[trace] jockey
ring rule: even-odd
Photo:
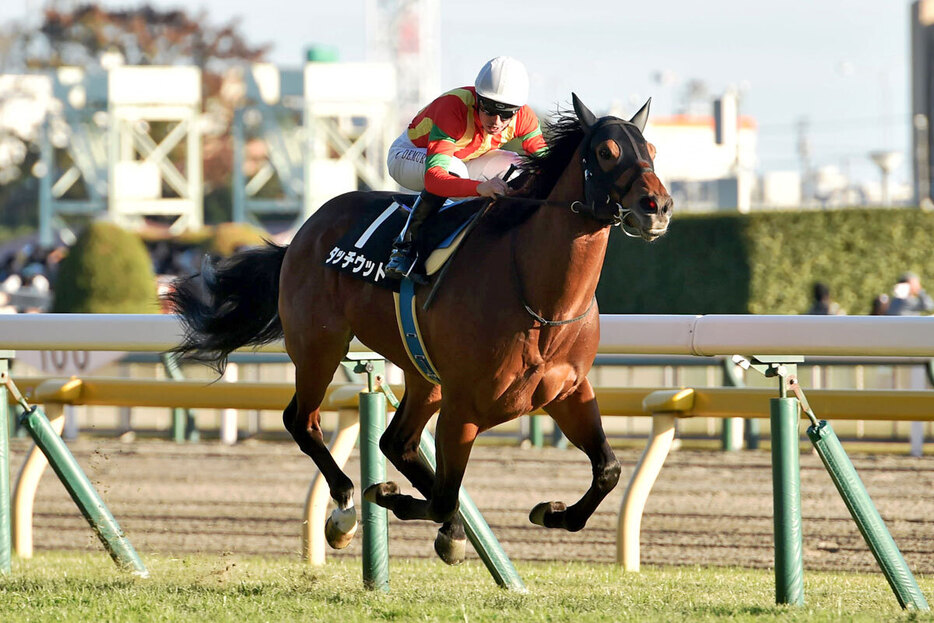
[[[505,195],[509,187],[501,177],[513,165],[519,162],[518,154],[500,148],[512,139],[518,139],[525,153],[538,154],[546,149],[538,118],[528,105],[529,80],[524,64],[510,57],[501,56],[488,61],[479,72],[473,87],[466,86],[444,93],[419,112],[389,150],[388,169],[394,180],[404,187],[421,193],[414,205],[404,229],[395,243],[386,271],[387,277],[400,279],[406,276],[423,284],[427,279],[411,271],[417,259],[417,239],[419,228],[447,197],[495,197]]]

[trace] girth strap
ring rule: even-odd
[[[415,299],[414,284],[409,278],[401,279],[399,293],[394,293],[397,322],[402,340],[409,358],[425,379],[436,385],[441,385],[441,379],[429,357],[420,333],[415,310],[416,303]]]

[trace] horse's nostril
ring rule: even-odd
[[[654,214],[658,212],[658,204],[654,198],[648,197],[642,197],[641,203],[643,211],[650,214]]]

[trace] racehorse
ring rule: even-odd
[[[264,344],[284,336],[286,349],[296,368],[296,392],[283,414],[284,426],[324,476],[337,507],[328,520],[325,534],[332,548],[346,547],[357,527],[352,482],[330,456],[320,425],[319,406],[353,337],[401,368],[406,385],[403,398],[380,440],[380,449],[422,496],[405,495],[394,482],[369,486],[363,497],[392,511],[400,519],[428,519],[441,523],[434,549],[451,565],[464,559],[465,531],[457,512],[458,493],[474,441],[481,432],[543,407],[566,437],[590,459],[593,477],[589,488],[577,503],[543,502],[531,509],[530,521],[543,527],[579,531],[619,479],[620,466],[606,439],[594,391],[586,376],[597,353],[600,325],[595,295],[612,226],[619,225],[627,234],[651,241],[667,231],[674,203],[653,170],[654,147],[643,138],[650,100],[628,121],[610,116],[599,119],[572,93],[574,114],[562,111],[551,125],[546,155],[524,158],[515,195],[497,200],[463,242],[428,311],[417,305],[421,336],[441,381],[439,386],[427,380],[409,358],[397,324],[392,292],[324,266],[328,252],[359,216],[363,204],[379,199],[391,202],[390,193],[350,192],[328,201],[306,221],[287,248],[272,244],[243,251],[178,284],[170,299],[186,328],[186,337],[175,351],[223,370],[228,354],[241,346]],[[440,408],[436,429],[436,474],[417,457],[422,428]],[[415,287],[416,301],[423,301],[430,285]]]

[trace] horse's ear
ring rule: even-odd
[[[643,131],[648,118],[651,101],[651,96],[640,110],[630,119],[630,122],[637,126],[641,133]]]
[[[572,102],[574,110],[584,130],[588,130],[596,123],[597,119],[593,113],[583,104],[576,94],[572,92]]]

